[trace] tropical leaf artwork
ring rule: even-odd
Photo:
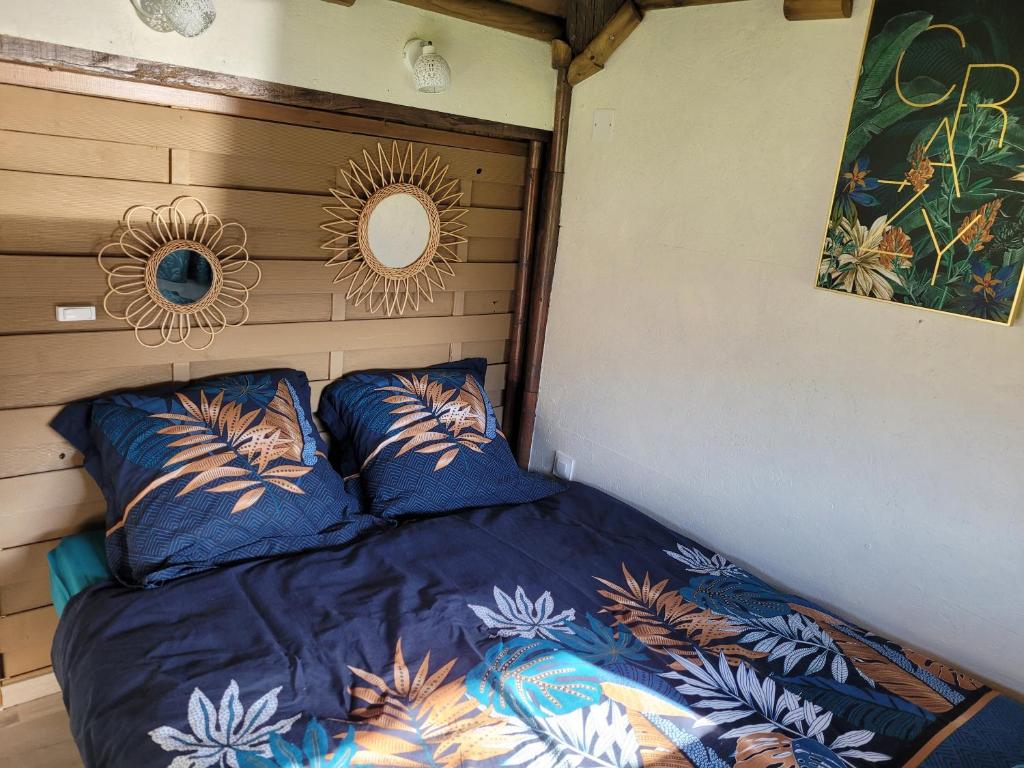
[[[363,463],[364,469],[389,445],[401,444],[395,458],[405,455],[411,451],[421,454],[439,454],[433,471],[444,469],[458,456],[461,449],[482,453],[480,446],[490,443],[492,438],[488,436],[488,416],[484,396],[474,376],[467,375],[461,387],[445,387],[444,383],[429,376],[413,374],[409,376],[395,375],[400,384],[377,388],[381,392],[390,393],[382,401],[395,406],[389,413],[397,417],[388,428],[390,435],[379,444]]]
[[[957,0],[880,0],[875,5],[816,281],[820,288],[1005,324],[1012,323],[1019,306],[1024,278],[1024,91],[1020,88],[1024,61],[1024,22],[1017,0],[991,0],[978,10]]]
[[[175,495],[182,497],[199,490],[208,493],[237,495],[231,513],[238,513],[255,505],[271,486],[296,495],[305,492],[294,482],[310,472],[317,459],[317,447],[312,435],[312,427],[301,414],[296,404],[297,395],[286,380],[281,380],[274,396],[265,408],[246,409],[244,401],[226,399],[222,389],[211,398],[200,388],[198,402],[180,391],[176,396],[184,412],[152,413],[151,419],[169,423],[154,433],[171,439],[163,447],[176,451],[163,465],[164,471],[139,492],[125,507],[121,520],[106,531],[108,536],[123,526],[136,505],[157,488],[181,478],[191,478]]]

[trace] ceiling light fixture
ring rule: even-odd
[[[440,93],[445,91],[449,88],[451,80],[450,68],[446,60],[436,52],[432,42],[418,38],[412,38],[405,44],[404,55],[407,67],[413,72],[416,90],[423,93]]]
[[[186,37],[195,37],[207,30],[216,18],[216,10],[213,0],[131,0],[132,4],[142,21],[155,31],[162,32],[174,31]]]

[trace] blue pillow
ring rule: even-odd
[[[358,468],[367,498],[373,513],[389,520],[409,515],[437,514],[469,507],[531,502],[563,490],[566,486],[519,468],[497,423],[494,411],[483,387],[487,361],[481,358],[404,371],[370,371],[350,374],[328,386],[322,394],[318,414],[333,436],[352,453],[344,459],[348,469]]]
[[[372,516],[361,514],[358,500],[345,492],[343,480],[330,466],[324,445],[310,418],[310,390],[305,374],[291,369],[219,377],[106,396],[67,406],[50,425],[85,455],[85,468],[98,483],[107,501],[106,555],[113,574],[123,583],[147,586],[231,561],[296,552],[343,543],[380,524]]]

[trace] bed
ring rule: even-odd
[[[567,491],[530,504],[476,508],[373,530],[354,542],[295,555],[226,565],[143,591],[101,581],[71,596],[58,628],[52,656],[76,740],[88,768],[346,766],[657,766],[661,768],[831,768],[835,766],[1012,767],[1024,763],[1024,708],[956,670],[878,637],[799,596],[783,594],[740,567],[593,488],[574,483]]]

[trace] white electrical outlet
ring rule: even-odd
[[[592,140],[596,142],[611,142],[614,136],[615,114],[615,110],[606,108],[594,109],[593,115],[592,128]]]
[[[556,451],[553,466],[553,474],[558,477],[568,481],[573,479],[575,463],[574,458],[561,451]]]
[[[56,306],[56,320],[62,322],[71,322],[92,321],[96,321],[96,310],[95,306]]]

